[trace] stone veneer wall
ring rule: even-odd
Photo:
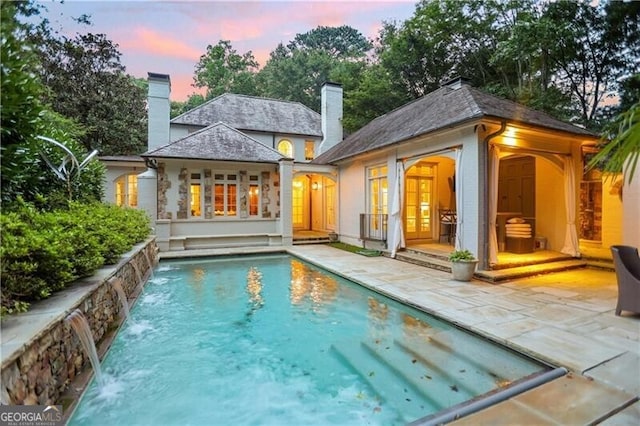
[[[76,309],[80,310],[87,319],[97,347],[106,336],[108,332],[116,328],[122,321],[121,315],[122,305],[112,284],[114,280],[120,279],[122,288],[129,299],[137,295],[142,288],[143,283],[157,262],[157,250],[154,237],[143,244],[137,246],[117,265],[110,267],[113,271],[108,271],[105,278],[100,282],[92,285],[74,306],[58,315],[23,346],[10,355],[3,354],[1,378],[1,404],[22,405],[57,405],[61,396],[71,382],[84,370],[92,368],[88,356],[85,352],[80,341],[69,324],[65,322],[65,318]],[[74,287],[83,284],[79,281]]]

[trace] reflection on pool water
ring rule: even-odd
[[[102,365],[105,385],[100,388],[92,381],[70,421],[71,425],[297,425],[403,424],[506,385],[522,377],[544,370],[543,366],[433,318],[287,255],[162,262],[132,309],[130,318],[122,327]]]

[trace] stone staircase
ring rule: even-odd
[[[612,260],[608,259],[590,257],[580,258],[574,258],[559,254],[557,256],[553,255],[530,262],[519,262],[505,263],[492,270],[486,271],[477,271],[473,278],[494,283],[515,279],[544,274],[588,267],[614,271]],[[451,272],[451,265],[446,254],[435,252],[431,253],[426,251],[409,249],[396,253],[396,259],[402,261],[427,267],[447,272]]]

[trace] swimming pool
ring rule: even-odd
[[[514,381],[548,369],[542,365],[288,255],[163,261],[142,293],[102,363],[105,385],[100,387],[93,381],[83,396],[69,423],[73,425],[168,425],[311,424],[324,425],[377,424],[386,425],[403,424],[502,387]]]

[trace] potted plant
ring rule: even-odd
[[[452,274],[454,279],[460,281],[470,281],[475,271],[478,261],[473,254],[467,249],[462,250],[455,250],[448,256],[451,263]]]

